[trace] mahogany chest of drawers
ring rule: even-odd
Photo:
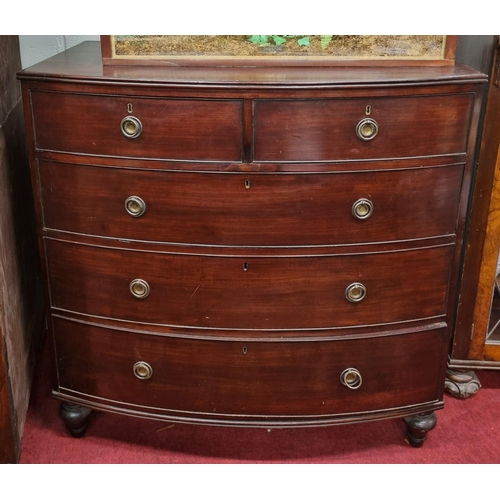
[[[186,68],[102,67],[98,43],[87,42],[21,73],[42,260],[44,266],[55,377],[53,395],[62,400],[61,415],[74,436],[83,435],[91,408],[183,423],[272,427],[327,425],[405,416],[410,443],[419,447],[435,424],[434,410],[441,408],[447,357],[456,296],[462,240],[479,109],[485,76],[463,66],[416,68]]]

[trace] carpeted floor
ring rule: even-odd
[[[21,464],[125,464],[203,464],[210,463],[351,464],[356,463],[375,464],[426,463],[439,464],[470,463],[492,464],[500,462],[500,372],[477,372],[483,387],[478,394],[467,400],[459,400],[446,396],[445,409],[437,412],[438,425],[430,434],[422,449],[411,448],[404,440],[405,426],[401,419],[326,428],[292,429],[277,430],[229,428],[172,424],[98,412],[93,412],[86,436],[80,440],[70,437],[58,415],[58,402],[50,397],[50,379],[46,349],[38,364],[23,440]]]

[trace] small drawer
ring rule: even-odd
[[[249,174],[168,172],[96,167],[39,161],[45,228],[109,237],[176,243],[247,246],[303,246],[366,243],[422,238],[453,234],[455,230],[463,165],[374,172],[292,174]]]
[[[473,94],[458,94],[437,96],[352,99],[282,100],[257,100],[255,106],[254,156],[256,161],[277,162],[346,160],[361,160],[455,154],[466,150],[473,98]]]
[[[156,324],[206,328],[242,329],[267,330],[323,329],[333,327],[356,326],[406,321],[444,315],[449,271],[453,245],[423,249],[362,255],[243,257],[171,254],[102,248],[47,239],[46,246],[51,297],[51,303],[54,308],[103,317]]]
[[[141,98],[122,96],[91,95],[32,91],[31,95],[34,120],[36,150],[44,150],[121,157],[221,161],[242,161],[242,100],[214,100]]]
[[[444,344],[444,328],[394,336],[332,341],[259,342],[181,339],[138,334],[85,325],[55,317],[54,325],[60,390],[100,398],[101,405],[115,401],[144,408],[151,413],[158,410],[199,414],[199,418],[224,418],[237,420],[247,417],[318,417],[401,407],[436,401],[440,396],[439,384]]]

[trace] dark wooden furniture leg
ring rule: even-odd
[[[60,417],[65,423],[69,431],[73,437],[78,438],[83,437],[87,428],[89,416],[92,410],[88,408],[75,405],[68,403],[62,402],[60,406],[59,413]]]
[[[445,387],[446,392],[457,398],[465,399],[477,393],[481,387],[479,379],[473,371],[448,369],[446,374]]]
[[[403,419],[407,426],[407,438],[410,445],[415,448],[419,448],[422,447],[427,437],[427,433],[436,427],[437,419],[435,413],[431,413],[429,414],[423,414],[407,417]]]

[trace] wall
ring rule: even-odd
[[[21,63],[23,69],[65,50],[86,40],[99,40],[101,35],[19,35],[19,41],[21,57]]]

